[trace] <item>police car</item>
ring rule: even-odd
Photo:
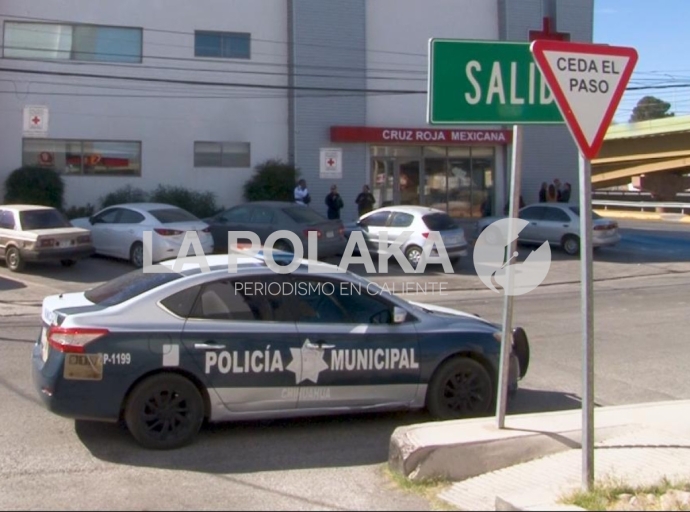
[[[139,445],[153,449],[173,449],[192,442],[204,421],[213,422],[390,410],[427,408],[437,419],[451,419],[488,415],[495,406],[501,327],[473,315],[442,307],[410,302],[351,272],[336,273],[337,266],[300,259],[289,273],[277,273],[261,254],[238,257],[231,272],[227,255],[205,257],[207,265],[187,259],[166,262],[132,272],[81,293],[67,293],[44,298],[42,310],[42,331],[33,349],[32,362],[34,385],[49,411],[73,419],[123,421]],[[512,395],[529,364],[529,344],[523,328],[513,330],[509,386]]]

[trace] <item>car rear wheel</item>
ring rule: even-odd
[[[9,247],[6,251],[5,258],[8,269],[13,272],[18,272],[22,271],[25,267],[25,263],[21,256],[19,249],[15,247]]]
[[[125,422],[130,432],[137,442],[146,448],[160,450],[179,448],[190,443],[197,434],[204,420],[204,404],[202,396],[196,386],[185,377],[175,374],[159,374],[144,380],[134,389],[126,405],[125,412]]]
[[[416,269],[421,259],[423,252],[422,248],[414,245],[407,248],[405,252],[405,256],[411,265],[413,269]]]
[[[561,244],[563,249],[567,254],[572,256],[577,255],[580,251],[580,240],[578,236],[572,235],[567,235],[563,237]]]
[[[61,265],[64,267],[71,267],[75,265],[77,261],[73,260],[65,259],[66,260],[61,260]]]
[[[143,244],[140,242],[136,242],[131,246],[130,253],[130,260],[131,264],[138,268],[143,268]]]
[[[482,416],[488,413],[493,402],[493,385],[491,377],[482,364],[466,357],[458,357],[447,361],[434,373],[429,387],[427,399],[427,408],[432,415],[438,419],[443,420],[469,418]]]

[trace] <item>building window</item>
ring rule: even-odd
[[[250,143],[246,142],[203,142],[199,141],[194,143],[194,167],[249,168],[250,166]]]
[[[200,31],[195,31],[195,57],[202,57],[230,58],[239,59],[250,59],[250,33],[244,33],[214,32]]]
[[[65,175],[133,176],[141,176],[141,142],[123,141],[67,140],[50,139],[23,139],[23,165],[39,166],[53,169]]]
[[[142,59],[142,29],[135,28],[74,24],[62,24],[19,22],[4,22],[4,45],[3,56],[9,58],[67,60],[82,61],[141,63]]]

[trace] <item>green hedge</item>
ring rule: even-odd
[[[49,206],[59,209],[63,209],[64,183],[61,176],[52,169],[33,166],[26,166],[14,170],[5,181],[5,192],[4,203],[9,204],[25,204]]]
[[[280,160],[271,159],[255,167],[255,173],[249,181],[245,183],[244,190],[244,198],[248,201],[259,201],[266,200],[285,201],[294,202],[294,189],[296,185],[300,170],[289,164],[285,163]]]

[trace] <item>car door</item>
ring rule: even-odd
[[[364,285],[332,277],[320,277],[303,274],[293,274],[295,294],[291,302],[300,340],[301,373],[298,409],[332,409],[366,407],[397,407],[410,405],[417,394],[420,376],[418,336],[413,322],[393,323],[393,304],[374,294]]]
[[[362,230],[369,251],[374,254],[378,254],[380,237],[381,231],[388,231],[388,220],[391,214],[391,211],[376,211],[360,219],[359,225]]]
[[[574,222],[569,214],[559,207],[551,206],[553,207],[544,207],[545,210],[544,215],[540,223],[540,228],[544,235],[546,240],[553,244],[560,244],[563,237],[566,233],[572,232]]]
[[[123,209],[118,207],[114,207],[103,210],[90,219],[91,226],[90,228],[93,244],[97,252],[104,255],[119,256],[117,249],[115,238],[115,227],[121,214]]]
[[[262,415],[296,409],[298,393],[292,358],[299,350],[299,339],[294,321],[285,312],[286,300],[279,291],[284,278],[278,274],[263,277],[231,276],[212,280],[200,286],[196,300],[183,329],[181,340],[186,352],[193,360],[211,394],[224,407],[215,419]]]
[[[7,244],[10,239],[14,237],[15,222],[14,213],[9,210],[0,210],[0,257],[4,258]]]
[[[545,208],[542,206],[528,206],[519,211],[519,218],[526,221],[529,223],[519,234],[519,241],[522,242],[541,243],[546,240],[542,230],[541,222],[543,218]]]
[[[114,224],[109,228],[112,230],[111,241],[114,256],[130,259],[130,251],[133,243],[143,238],[143,231],[146,229],[141,226],[146,219],[144,215],[138,212],[128,208],[122,208],[120,214]]]

